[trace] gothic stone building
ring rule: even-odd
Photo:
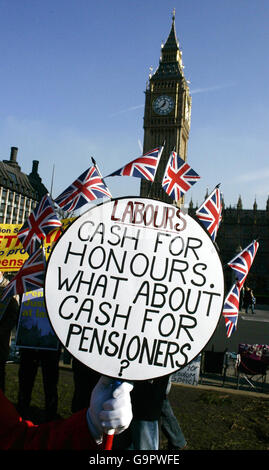
[[[41,178],[38,173],[38,161],[34,159],[31,173],[28,175],[22,172],[17,160],[18,147],[11,147],[10,158],[9,160],[0,161],[0,224],[19,224],[25,221],[41,199],[48,191],[42,182]]]
[[[141,180],[140,195],[144,197],[149,196],[166,202],[175,203],[163,190],[161,186],[162,179],[170,152],[174,149],[186,162],[187,156],[187,150],[190,128],[191,109],[192,103],[187,80],[184,76],[184,68],[182,60],[182,54],[176,34],[175,25],[175,15],[173,15],[172,26],[167,40],[161,49],[161,55],[159,65],[154,74],[149,77],[145,93],[144,126],[144,152],[151,150],[165,141],[165,148],[158,169],[154,184],[152,186],[145,180]],[[227,291],[231,287],[233,280],[230,268],[225,267],[226,263],[255,239],[259,240],[260,245],[246,282],[253,288],[259,303],[269,303],[269,198],[266,209],[259,211],[255,202],[252,210],[244,210],[240,196],[236,208],[223,208],[223,218],[216,241],[223,264]],[[191,215],[195,215],[195,209],[191,203],[189,211]]]
[[[221,258],[223,262],[224,266],[225,277],[227,282],[227,289],[233,281],[231,268],[225,268],[225,264],[233,258],[235,254],[248,245],[255,239],[259,241],[259,248],[246,280],[246,285],[252,287],[257,298],[257,303],[263,304],[269,302],[269,206],[268,202],[265,210],[258,210],[256,203],[253,204],[253,209],[243,209],[239,197],[239,202],[236,208],[225,208],[223,211],[223,219],[219,229],[216,241],[219,248]]]

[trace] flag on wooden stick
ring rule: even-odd
[[[3,291],[2,300],[6,298],[17,294],[21,294],[41,288],[44,286],[45,270],[46,262],[43,247],[41,247],[27,259],[21,268]]]
[[[226,327],[226,332],[228,339],[232,333],[236,330],[238,318],[239,308],[240,289],[238,283],[235,283],[232,287],[225,300],[222,314],[224,318]]]
[[[197,210],[196,212],[196,216],[201,222],[207,230],[213,241],[215,241],[219,227],[221,222],[222,215],[222,208],[221,193],[218,184],[211,193]]]
[[[164,147],[160,146],[150,151],[135,159],[118,170],[106,176],[106,177],[117,176],[131,176],[141,178],[153,182],[158,166],[161,155]]]
[[[235,271],[239,286],[240,290],[241,290],[251,267],[257,252],[259,245],[258,241],[255,240],[250,244],[230,261],[227,264]]]
[[[112,197],[109,190],[104,182],[100,173],[96,166],[92,166],[84,172],[64,191],[54,200],[63,210],[70,212],[79,209],[84,205],[89,202],[95,200],[99,198],[106,197],[110,198]]]
[[[182,196],[197,182],[200,177],[175,151],[172,151],[167,164],[164,176],[162,182],[162,186],[165,192],[174,200],[179,201]]]
[[[60,227],[62,224],[57,215],[54,208],[53,203],[49,195],[47,193],[41,200],[39,204],[33,211],[28,218],[18,233],[18,237],[27,253],[30,255],[36,251],[39,247],[46,236],[54,227]]]

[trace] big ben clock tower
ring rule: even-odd
[[[144,138],[143,151],[144,153],[160,145],[165,141],[165,145],[155,178],[155,180],[153,184],[145,180],[141,180],[140,196],[149,196],[168,202],[173,202],[171,198],[163,191],[161,184],[168,159],[172,150],[176,151],[180,157],[186,161],[187,157],[187,147],[190,129],[191,97],[189,93],[189,88],[183,72],[182,55],[176,35],[175,26],[175,12],[173,12],[172,25],[171,30],[166,42],[162,47],[159,65],[155,73],[150,77],[145,94],[144,127]]]

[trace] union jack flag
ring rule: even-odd
[[[204,202],[198,209],[196,213],[197,218],[200,220],[207,230],[211,237],[213,241],[215,241],[221,220],[222,207],[221,196],[220,191],[218,185],[208,197]]]
[[[162,186],[168,195],[172,197],[174,201],[179,201],[183,194],[189,190],[193,184],[195,184],[200,177],[183,159],[181,159],[175,151],[172,151],[171,155],[170,155],[162,182]]]
[[[3,291],[2,300],[10,296],[11,296],[38,289],[43,287],[44,283],[46,262],[43,250],[42,248],[38,248],[38,250],[34,253],[26,260],[21,268]]]
[[[49,233],[54,227],[58,227],[62,225],[60,220],[58,218],[53,206],[52,200],[47,193],[41,200],[39,204],[30,215],[18,233],[18,237],[20,240],[24,248],[28,253],[29,255],[35,252],[42,242],[48,232]]]
[[[131,176],[140,178],[148,180],[153,182],[160,158],[164,147],[162,146],[154,149],[146,153],[142,156],[135,159],[120,169],[108,175],[107,177],[112,176]]]
[[[112,197],[99,172],[95,166],[92,166],[81,174],[68,188],[55,199],[55,202],[64,210],[70,212],[78,209],[90,201],[100,198],[105,196],[110,198]]]
[[[236,273],[240,290],[242,288],[249,271],[253,262],[257,251],[260,244],[255,240],[245,248],[240,254],[235,256],[231,261],[227,263]]]
[[[228,338],[230,337],[232,333],[236,330],[238,318],[239,305],[240,289],[238,283],[235,283],[228,294],[225,300],[222,314],[224,318],[226,327],[226,333]]]

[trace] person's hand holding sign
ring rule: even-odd
[[[89,409],[87,411],[84,409],[74,414],[68,418],[44,423],[37,425],[28,420],[22,419],[13,405],[4,395],[0,389],[0,450],[46,450],[73,449],[79,450],[94,449],[108,449],[112,448],[103,444],[107,441],[105,434],[112,430],[114,434],[119,434],[125,430],[129,425],[132,419],[132,409],[130,395],[133,386],[126,382],[122,383],[115,389],[115,381],[102,375],[92,392]],[[108,444],[112,445],[113,435]]]
[[[105,376],[102,376],[92,392],[90,404],[87,415],[88,424],[91,434],[97,443],[102,443],[102,434],[118,434],[124,431],[129,425],[132,419],[132,411],[130,395],[133,385],[128,382],[119,383],[119,385],[115,387],[115,380]]]

